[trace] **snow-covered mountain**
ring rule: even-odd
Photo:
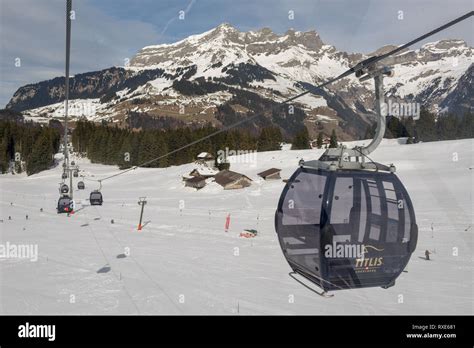
[[[76,75],[71,82],[71,97],[79,100],[72,103],[71,115],[96,120],[105,119],[124,124],[126,118],[132,114],[145,114],[154,117],[166,116],[178,119],[183,124],[212,122],[225,125],[248,112],[266,110],[274,103],[301,92],[300,81],[315,85],[339,74],[358,62],[372,55],[382,53],[394,46],[385,46],[370,54],[349,54],[323,42],[315,31],[303,32],[291,30],[280,36],[267,28],[257,31],[241,32],[228,24],[222,24],[216,28],[171,44],[163,44],[144,47],[130,61],[126,67],[117,67],[95,72]],[[473,48],[461,40],[443,40],[423,45],[420,49],[402,52],[403,63],[395,65],[395,77],[384,79],[387,96],[397,101],[416,102],[433,109],[439,106],[462,113],[470,107],[473,94],[471,80]],[[320,95],[309,94],[297,100],[296,105],[303,115],[292,125],[277,121],[267,114],[268,121],[290,131],[305,123],[312,132],[337,127],[349,137],[361,137],[373,112],[373,81],[367,81],[362,83],[353,75],[325,88]],[[63,115],[64,77],[20,87],[6,107],[22,111],[38,121]]]

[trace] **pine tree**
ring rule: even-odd
[[[384,138],[398,138],[403,136],[403,127],[400,121],[397,117],[391,116],[387,116],[386,119],[386,128],[384,136]]]
[[[408,137],[407,144],[408,142],[408,141],[413,142],[413,139],[415,135],[415,123],[412,116],[403,119],[404,134],[401,136]]]
[[[436,122],[435,118],[435,114],[430,112],[423,108],[420,112],[420,118],[416,122],[416,131],[417,141],[421,141],[426,142],[433,141],[437,140]]]
[[[329,148],[337,148],[338,146],[338,141],[337,136],[335,130],[336,129],[333,129],[331,134],[330,139]]]
[[[366,131],[364,137],[364,139],[370,139],[374,138],[376,129],[376,124],[370,124],[372,125],[367,125]]]
[[[321,149],[323,145],[323,133],[321,132],[319,132],[316,143],[318,149]]]
[[[6,173],[8,170],[9,160],[7,156],[7,139],[3,137],[2,137],[0,141],[0,173]]]
[[[53,154],[53,150],[50,137],[48,133],[44,131],[40,136],[34,145],[32,153],[30,154],[26,163],[26,170],[28,175],[34,174],[39,172],[43,170],[49,169],[52,164]]]
[[[272,151],[280,149],[280,145],[282,138],[281,132],[278,128],[272,127],[265,127],[261,129],[258,139],[257,147],[258,151]]]
[[[139,150],[138,157],[138,165],[145,167],[155,167],[157,162],[147,163],[157,156],[158,150],[152,131],[143,131],[142,134]]]
[[[472,138],[474,137],[473,130],[473,121],[474,117],[472,113],[471,112],[467,112],[462,115],[462,116],[458,126],[457,135],[457,137],[461,139],[468,138]]]
[[[162,134],[158,135],[156,140],[157,142],[158,156],[163,156],[167,154],[168,152],[168,147],[164,137]],[[168,156],[161,158],[158,161],[159,168],[160,167],[167,167],[169,164],[168,160]]]
[[[437,139],[440,140],[456,139],[458,135],[458,131],[459,119],[454,115],[451,114],[447,115],[441,115],[439,116],[436,124],[437,128]]]
[[[303,128],[303,129],[296,133],[294,138],[292,142],[292,145],[291,149],[293,150],[300,149],[309,149],[310,147],[310,141],[308,131],[306,127]]]

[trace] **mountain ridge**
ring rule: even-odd
[[[334,46],[324,43],[316,31],[301,32],[290,29],[280,36],[267,27],[256,31],[241,32],[226,22],[217,27],[200,34],[190,36],[174,43],[144,46],[130,61],[127,67],[114,67],[95,72],[79,74],[71,78],[71,98],[86,100],[93,105],[93,113],[71,113],[72,117],[85,117],[92,120],[108,120],[123,125],[130,111],[143,113],[155,117],[169,116],[184,119],[185,123],[208,122],[219,124],[215,117],[219,106],[232,101],[234,96],[245,90],[265,99],[277,102],[302,91],[300,82],[315,85],[341,73],[369,55],[362,53],[350,53],[337,50]],[[410,60],[394,66],[395,78],[385,79],[385,89],[388,97],[396,101],[417,102],[430,109],[435,109],[440,105],[461,113],[468,110],[473,94],[469,79],[473,50],[461,39],[448,39],[427,43],[415,50],[406,50],[399,55]],[[332,128],[336,128],[350,137],[358,138],[362,124],[370,124],[373,113],[373,81],[361,83],[353,75],[325,88],[323,96],[309,94],[295,101],[295,105],[304,110],[306,117],[304,123],[314,133],[322,130],[327,133]],[[62,107],[61,98],[64,94],[64,77],[19,87],[6,107],[25,112],[29,118],[39,121],[61,114],[57,111]],[[350,121],[340,115],[349,111],[358,127],[343,127]],[[372,53],[380,54],[395,46],[385,45]],[[458,81],[463,83],[464,87],[457,88]],[[336,104],[340,106],[337,110],[330,106]],[[185,109],[184,114],[180,112],[180,107]],[[183,93],[185,84],[188,93]]]

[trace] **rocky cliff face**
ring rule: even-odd
[[[455,86],[443,101],[440,105],[441,110],[445,111],[452,112],[459,115],[466,112],[474,112],[474,91],[473,87],[474,65],[471,65],[467,71],[460,78]]]
[[[151,80],[155,79],[164,75],[164,71],[161,69],[145,70],[137,74],[123,68],[112,67],[101,71],[91,72],[76,75],[70,79],[70,99],[90,99],[103,97],[110,93],[113,93],[127,88],[133,90],[146,83]],[[54,79],[24,86],[18,89],[6,107],[19,111],[22,111],[56,103],[65,99],[65,77],[59,77]]]

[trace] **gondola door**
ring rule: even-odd
[[[331,285],[327,290],[377,286],[387,287],[393,285],[395,279],[403,270],[410,257],[413,242],[412,237],[415,232],[413,227],[414,215],[410,200],[403,186],[395,175],[382,173],[349,173],[335,173],[331,179],[328,201],[329,222],[324,226],[322,237],[322,245],[325,251],[324,258],[324,276]]]
[[[275,218],[275,225],[281,247],[286,258],[293,270],[308,277],[314,282],[321,286],[320,281],[320,260],[321,256],[320,247],[321,215],[324,215],[325,204],[325,199],[327,188],[327,183],[328,172],[304,168],[300,168],[292,176],[285,187],[280,199]]]
[[[323,288],[326,290],[334,290],[360,287],[362,286],[356,273],[354,267],[356,260],[361,254],[363,245],[358,242],[359,234],[359,229],[363,227],[365,220],[364,214],[366,210],[363,206],[364,199],[361,193],[361,183],[358,177],[348,172],[334,172],[330,174],[328,187],[326,217],[323,220],[323,226],[321,235],[322,257],[322,273],[323,277],[326,281]]]

